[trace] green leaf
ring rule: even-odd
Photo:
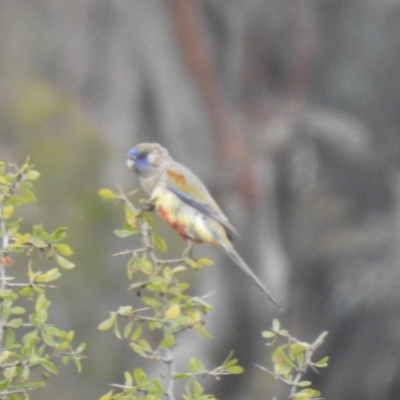
[[[12,320],[11,320],[6,323],[6,327],[9,328],[13,328],[13,329],[21,327],[23,323],[23,320],[21,318],[17,318]]]
[[[226,371],[232,374],[242,374],[244,372],[244,368],[240,366],[236,365],[234,366],[232,366],[226,369]]]
[[[125,382],[125,386],[132,386],[133,384],[133,380],[132,376],[129,372],[125,371],[124,374]]]
[[[275,318],[274,318],[272,322],[272,327],[274,331],[278,331],[279,330],[281,325],[279,320]]]
[[[202,394],[204,390],[200,383],[196,381],[192,381],[192,391],[194,398],[197,398],[202,395]]]
[[[57,374],[58,373],[58,369],[55,364],[46,359],[41,359],[39,362],[39,364],[49,372],[53,374]]]
[[[61,274],[58,268],[54,268],[44,273],[39,275],[35,278],[36,282],[40,282],[44,283],[49,282],[56,280],[61,277]]]
[[[313,364],[314,367],[319,368],[324,368],[328,366],[329,357],[327,356],[325,357],[324,357],[318,361],[314,363]]]
[[[166,252],[168,249],[167,243],[165,241],[162,237],[153,231],[151,237],[152,237],[152,241],[156,249],[157,249],[163,252]]]
[[[319,398],[321,395],[321,393],[319,391],[309,388],[305,389],[304,389],[294,394],[292,397],[297,400],[310,400],[315,398]]]
[[[7,380],[4,380],[0,382],[0,393],[4,391],[9,387],[11,383]]]
[[[58,254],[56,255],[56,259],[59,265],[63,268],[68,270],[69,269],[73,269],[75,266],[75,264],[63,257]]]
[[[4,363],[8,358],[14,354],[14,353],[11,352],[7,350],[5,352],[4,350],[0,357],[0,363]]]
[[[124,238],[128,237],[137,233],[137,230],[115,230],[114,233],[117,237]]]
[[[156,379],[152,379],[151,382],[151,387],[148,388],[148,393],[154,395],[158,397],[154,397],[154,400],[159,400],[160,398],[164,393],[164,389],[160,382]]]
[[[133,376],[138,386],[143,387],[146,382],[147,377],[145,373],[142,368],[135,368],[133,372]]]
[[[0,290],[0,299],[4,299],[4,300],[8,299],[12,301],[14,301],[18,299],[18,295],[13,292],[9,289],[3,289],[5,290]]]
[[[66,233],[67,227],[59,227],[51,234],[51,238],[52,238],[54,242],[58,242],[66,238]]]
[[[32,294],[33,290],[33,288],[28,286],[23,288],[19,291],[19,294],[22,296],[30,296]]]
[[[79,358],[74,358],[73,360],[78,373],[80,373],[82,370],[81,359]]]
[[[114,328],[114,333],[118,339],[122,339],[122,338],[119,327],[118,322],[116,319],[115,322],[113,326]]]
[[[147,355],[146,354],[144,350],[139,344],[132,342],[129,345],[133,351],[134,351],[140,355],[143,356]]]
[[[172,269],[172,274],[179,274],[184,272],[188,269],[184,266],[178,266]]]
[[[328,332],[326,331],[322,333],[321,333],[315,341],[314,340],[313,346],[316,347],[320,346],[324,341],[326,337],[328,334]]]
[[[51,347],[55,347],[57,346],[57,342],[54,339],[52,333],[51,335],[51,331],[48,330],[47,327],[43,327],[41,330],[41,335],[43,340],[46,344],[47,345]]]
[[[181,309],[179,304],[172,304],[168,309],[165,314],[165,318],[168,320],[172,320],[178,318],[181,312]]]
[[[142,302],[151,307],[159,307],[161,306],[161,302],[160,301],[153,298],[144,296],[144,297],[141,298]]]
[[[131,322],[127,323],[124,329],[123,333],[123,337],[126,338],[130,335],[132,329],[133,323],[133,321],[129,321]]]
[[[38,312],[31,314],[30,319],[33,325],[37,326],[41,326],[42,325],[46,322],[48,317],[48,313],[46,309],[43,308],[38,311]]]
[[[137,217],[136,215],[131,208],[127,205],[126,204],[124,208],[125,214],[125,219],[129,226],[135,228],[137,225]]]
[[[59,243],[61,244],[55,244],[54,246],[59,253],[64,256],[70,256],[74,253],[73,252],[70,246],[65,244]]]
[[[32,203],[36,202],[36,197],[33,192],[26,187],[20,187],[21,199],[23,202],[28,203]]]
[[[173,335],[171,334],[172,335],[168,335],[159,343],[158,348],[159,349],[167,348],[168,349],[172,349],[175,345],[175,339]]]
[[[311,381],[307,381],[303,380],[305,381],[301,381],[296,384],[296,386],[302,387],[306,387],[311,385],[312,383]]]
[[[195,330],[196,329],[203,337],[209,338],[207,339],[212,339],[213,337],[211,333],[206,330],[202,327],[200,326],[196,326]]]
[[[14,365],[9,367],[8,367],[3,370],[3,374],[5,378],[11,381],[14,377],[16,375],[16,371],[17,369],[16,365]]]
[[[113,396],[113,390],[110,391],[101,397],[99,400],[111,400]]]
[[[10,218],[13,215],[14,211],[14,207],[12,206],[7,206],[2,209],[1,210],[1,218],[6,219]]]
[[[76,348],[75,353],[78,354],[82,353],[85,349],[87,345],[85,344],[87,343],[82,343]]]
[[[179,372],[174,374],[174,378],[179,379],[188,379],[192,377],[192,375],[188,373],[185,373]]]
[[[184,261],[188,266],[194,269],[196,269],[196,262],[193,260],[189,258],[185,258]]]
[[[204,267],[213,265],[214,263],[213,261],[207,258],[201,258],[195,261],[195,266],[194,268],[198,270],[203,268]]]
[[[19,306],[11,308],[10,313],[11,314],[23,314],[27,311],[22,307]]]
[[[130,340],[134,342],[138,340],[141,336],[143,331],[143,327],[141,325],[137,328],[136,328],[131,337]]]
[[[266,330],[268,331],[263,331],[262,333],[262,337],[267,338],[265,339],[270,339],[276,336],[276,333],[271,331]]]
[[[26,382],[24,383],[24,387],[28,388],[32,388],[36,389],[37,388],[41,388],[45,386],[45,382],[41,381],[35,381],[31,382]]]
[[[139,268],[142,272],[148,275],[150,275],[151,274],[153,270],[153,266],[151,262],[144,258],[139,257],[135,258],[135,267]]]
[[[28,380],[30,375],[30,366],[27,364],[26,363],[23,367],[22,371],[20,375],[20,379],[24,381]]]
[[[116,319],[113,315],[112,317],[104,321],[98,325],[97,329],[102,330],[100,331],[105,331],[111,328],[114,324],[116,320]]]
[[[189,371],[192,373],[201,373],[205,372],[205,368],[201,361],[193,358],[189,360]]]
[[[106,200],[114,200],[118,199],[119,196],[110,189],[106,188],[102,188],[104,189],[99,190],[98,195],[99,193],[99,196]]]
[[[35,309],[36,311],[40,311],[42,309],[46,309],[49,307],[50,303],[46,298],[44,292],[37,297],[35,305]]]
[[[5,342],[4,347],[7,349],[11,349],[13,346],[14,348],[15,338],[15,331],[11,329],[6,329],[5,332]]]
[[[149,352],[153,351],[152,350],[152,348],[148,341],[144,339],[140,339],[138,342],[138,343],[144,351]]]
[[[38,171],[34,170],[29,170],[25,175],[26,179],[31,180],[36,180],[40,177],[40,173]]]

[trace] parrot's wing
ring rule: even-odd
[[[178,168],[174,169],[167,169],[166,174],[167,184],[167,188],[183,201],[208,217],[220,223],[229,230],[238,235],[237,231],[236,231],[210,194],[202,182],[189,170],[177,163],[180,171],[178,173]]]

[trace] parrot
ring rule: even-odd
[[[133,170],[138,174],[141,187],[148,197],[148,204],[157,211],[158,215],[185,240],[189,243],[189,247],[195,244],[209,244],[221,249],[227,254],[232,261],[244,271],[279,309],[279,304],[235,249],[232,243],[232,234],[239,235],[203,183],[190,169],[175,161],[169,154],[168,150],[157,143],[139,143],[128,151],[127,167]]]

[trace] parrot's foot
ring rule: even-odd
[[[188,245],[186,249],[184,251],[182,255],[182,258],[188,258],[193,259],[193,252],[195,245],[192,241],[187,241]]]
[[[154,211],[155,207],[155,205],[149,202],[143,202],[140,208],[142,213],[143,212],[149,211],[148,212]]]

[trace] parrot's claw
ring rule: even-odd
[[[155,207],[155,205],[149,202],[144,202],[141,206],[141,212],[146,212],[146,211],[150,212],[154,211]]]
[[[187,258],[193,259],[193,251],[195,246],[193,242],[189,240],[187,241],[188,245],[187,247],[184,251],[182,255],[182,259]]]

